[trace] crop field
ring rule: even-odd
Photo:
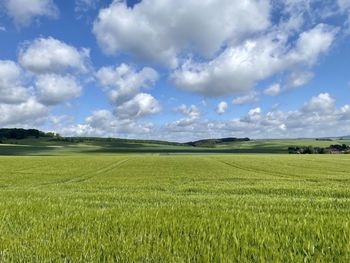
[[[185,156],[139,155],[75,155],[66,156],[0,156],[0,262],[307,262],[350,262],[350,155],[189,155]]]
[[[288,154],[288,147],[297,146],[305,147],[310,145],[314,147],[328,147],[332,144],[345,144],[350,145],[350,139],[335,139],[331,141],[317,141],[314,139],[288,139],[278,140],[270,139],[246,141],[226,143],[221,143],[212,147],[196,147],[185,145],[170,145],[165,142],[158,143],[130,141],[124,142],[114,141],[110,142],[108,139],[100,140],[93,139],[78,143],[59,141],[53,141],[48,138],[41,138],[39,139],[3,140],[0,144],[0,155],[12,155],[16,156],[23,155],[48,155],[55,156],[59,155],[80,154],[126,154],[133,153],[142,154],[140,153],[155,154],[194,153],[199,154],[203,153],[210,154],[252,154],[256,153],[273,154]]]

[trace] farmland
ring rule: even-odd
[[[115,154],[80,154],[72,153],[59,156],[0,156],[0,261],[26,262],[87,261],[91,262],[110,261],[132,262],[139,261],[174,262],[184,261],[291,262],[333,262],[348,262],[350,258],[350,155],[310,155],[306,156],[288,155],[194,155],[180,156],[151,154],[147,155]]]
[[[4,140],[0,145],[0,155],[50,155],[54,156],[58,155],[81,154],[127,154],[131,153],[164,154],[188,153],[193,154],[244,154],[253,153],[276,154],[288,154],[288,147],[295,146],[327,147],[333,144],[345,144],[350,145],[350,139],[335,139],[331,141],[318,141],[314,139],[280,139],[282,140],[271,139],[244,141],[218,144],[213,147],[194,147],[189,145],[164,142],[160,141],[156,143],[152,141],[122,140],[118,139],[99,139],[95,138],[87,139],[81,139],[81,141],[69,142],[71,141],[56,141],[49,138],[38,138],[40,139],[28,138],[30,139],[12,140]]]

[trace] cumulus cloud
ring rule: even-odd
[[[115,67],[103,67],[98,70],[96,74],[96,78],[106,93],[111,104],[114,108],[113,112],[116,117],[121,120],[135,120],[145,116],[155,114],[161,111],[161,105],[153,96],[147,93],[141,92],[144,89],[149,89],[154,86],[159,77],[157,72],[153,68],[145,67],[138,71],[132,67],[126,64],[122,64]]]
[[[118,137],[120,136],[132,138],[135,137],[139,139],[141,135],[144,138],[153,130],[154,126],[150,123],[146,123],[138,122],[133,120],[125,119],[119,119],[108,110],[98,110],[93,112],[90,116],[88,116],[82,124],[71,124],[57,127],[60,133],[66,136],[90,136],[113,137]]]
[[[3,3],[6,12],[8,16],[12,18],[17,27],[29,26],[35,18],[43,17],[56,18],[58,17],[59,12],[57,7],[52,0],[4,0]]]
[[[0,60],[0,113],[0,126],[15,126],[32,127],[36,125],[42,124],[50,119],[50,113],[51,107],[69,100],[80,95],[82,89],[73,76],[64,76],[53,74],[42,74],[28,78],[25,71],[15,62],[6,60],[7,61]]]
[[[327,136],[344,133],[349,128],[350,122],[350,116],[348,115],[348,104],[338,110],[335,105],[335,100],[327,93],[322,93],[317,96],[313,97],[298,110],[285,112],[277,110],[265,113],[259,108],[250,110],[247,115],[241,118],[230,121],[225,125],[226,128],[239,133],[243,133],[245,132],[251,136],[264,137],[303,137],[308,136],[312,137],[319,136]]]
[[[27,101],[15,104],[0,104],[0,126],[4,127],[15,126],[32,125],[38,124],[44,121],[48,114],[48,109],[43,105],[37,101],[34,97],[30,97]]]
[[[242,105],[257,102],[259,101],[258,94],[259,96],[259,93],[255,91],[252,91],[247,94],[247,95],[237,97],[231,102],[235,105]]]
[[[321,56],[329,51],[337,35],[337,28],[321,23],[319,18],[327,12],[311,17],[318,10],[327,10],[318,7],[322,1],[316,0],[287,0],[275,4],[268,0],[228,0],[216,1],[178,0],[144,0],[131,6],[122,0],[113,0],[110,5],[100,10],[93,26],[93,32],[102,50],[111,55],[121,54],[123,58],[133,56],[138,62],[159,63],[149,65],[168,67],[165,72],[170,73],[170,78],[179,89],[210,97],[236,94],[233,104],[240,105],[258,101],[258,92],[252,89],[258,82],[278,75],[287,77],[281,85],[275,84],[262,91],[265,95],[275,96],[289,88],[304,86],[313,78],[312,67],[317,64]],[[10,61],[0,61],[0,111],[7,113],[2,118],[0,124],[28,123],[47,118],[52,107],[78,97],[82,91],[82,75],[92,72],[89,50],[75,47],[58,39],[41,37],[23,44],[19,49],[18,64]],[[337,126],[340,121],[349,129],[349,104],[337,109],[333,96],[327,93],[322,93],[311,99],[295,111],[285,112],[274,109],[267,113],[260,107],[252,109],[243,117],[227,121],[217,121],[203,120],[201,110],[195,105],[183,105],[175,110],[183,115],[173,122],[165,125],[165,135],[169,130],[178,133],[195,132],[204,136],[214,134],[264,136],[282,136],[303,134],[303,128],[315,132],[323,126],[330,131],[330,123]],[[147,91],[160,79],[157,71],[150,67],[136,68],[127,64],[102,67],[93,75],[108,97],[112,109],[95,111],[81,124],[67,126],[66,132],[91,135],[121,134],[122,132],[149,131],[154,127],[150,124],[140,122],[143,117],[161,112],[160,102]],[[17,26],[25,26],[41,17],[56,17],[58,11],[52,0],[3,0],[4,11],[13,18]],[[96,8],[98,0],[75,0],[77,13]],[[344,17],[350,14],[350,4],[348,0],[338,0],[338,14],[342,13]],[[225,100],[217,105],[216,112],[223,115],[229,107]],[[16,115],[22,115],[29,119],[22,119]]]
[[[77,82],[75,78],[71,76],[64,76],[53,74],[45,74],[43,75],[39,75],[37,80],[35,84],[36,86],[39,101],[46,105],[56,105],[74,98],[78,98],[81,94],[82,88]]]
[[[324,24],[320,24],[310,30],[301,33],[297,42],[295,50],[289,53],[290,64],[296,64],[300,63],[308,65],[312,65],[316,62],[320,55],[328,51],[334,41],[336,34],[338,30]]]
[[[321,93],[303,104],[300,108],[293,111],[283,111],[276,109],[271,111],[265,112],[259,107],[250,110],[243,117],[222,121],[198,120],[186,126],[166,125],[163,127],[168,132],[166,135],[168,139],[174,139],[178,141],[182,138],[189,140],[204,138],[227,137],[238,137],[265,138],[285,138],[333,136],[341,136],[348,133],[350,128],[350,105],[345,105],[336,109],[335,101],[329,93]],[[169,132],[175,132],[170,134]]]
[[[92,115],[86,118],[86,124],[90,127],[94,129],[98,128],[103,131],[113,130],[117,130],[119,126],[117,119],[115,117],[110,111],[106,110],[101,110],[97,111],[94,111]]]
[[[93,31],[102,49],[108,54],[131,54],[137,58],[166,65],[174,69],[171,78],[179,89],[207,96],[219,96],[249,91],[256,82],[263,80],[281,72],[288,71],[292,72],[299,68],[311,67],[317,62],[320,56],[329,50],[338,30],[327,25],[312,23],[308,24],[304,21],[313,14],[313,1],[285,1],[272,8],[269,1],[265,0],[229,1],[196,1],[144,0],[132,7],[128,7],[126,1],[115,1],[108,7],[100,10],[98,17],[95,21]],[[271,26],[271,18],[277,11],[281,19]],[[297,79],[294,86],[307,80]],[[323,8],[316,8],[320,13]],[[315,17],[321,17],[317,13]]]
[[[149,115],[155,114],[161,111],[161,106],[160,104],[152,95],[144,93],[140,93],[135,96],[135,97],[120,105],[115,108],[115,115],[120,119],[135,119],[143,117]]]
[[[21,78],[22,71],[18,65],[15,62],[7,60],[0,60],[0,103],[5,103],[10,104],[21,103],[27,100],[30,94],[29,89],[22,86],[22,82]]]
[[[222,113],[223,115],[226,111],[228,107],[228,106],[227,102],[223,101],[221,102],[217,105],[216,112],[221,115]]]
[[[28,70],[37,74],[48,73],[61,73],[67,70],[76,70],[79,72],[87,72],[89,68],[88,62],[90,58],[90,50],[83,48],[79,50],[74,47],[56,39],[50,37],[48,38],[38,38],[31,42],[28,42],[24,44],[19,53],[19,63]]]
[[[255,33],[267,28],[270,24],[269,19],[270,6],[268,0],[249,0],[245,1],[235,0],[211,1],[183,0],[176,1],[166,0],[144,0],[132,7],[128,7],[126,1],[115,0],[109,7],[100,10],[98,17],[94,23],[93,31],[101,47],[106,53],[111,54],[126,52],[140,59],[144,59],[158,62],[174,68],[178,63],[178,57],[184,50],[192,50],[205,57],[211,57],[225,45],[238,42],[251,34]]]
[[[330,94],[326,93],[322,93],[317,96],[312,98],[309,102],[306,103],[302,109],[302,111],[306,113],[307,112],[330,112],[335,109],[335,99],[330,96]]]
[[[174,110],[184,115],[184,117],[176,121],[157,127],[149,123],[139,123],[129,119],[119,119],[109,111],[105,110],[97,111],[87,118],[83,124],[75,125],[65,128],[64,134],[74,135],[107,136],[127,135],[141,138],[161,138],[166,140],[185,141],[204,138],[227,137],[238,137],[265,138],[305,137],[326,136],[334,136],[346,134],[350,128],[350,105],[345,105],[339,108],[336,107],[334,98],[329,93],[321,93],[307,101],[298,109],[291,111],[283,111],[276,109],[266,112],[262,108],[258,107],[250,109],[246,114],[239,118],[220,121],[206,120],[201,119],[201,111],[194,105],[189,106],[182,105]]]
[[[256,108],[251,109],[247,112],[249,113],[241,119],[242,122],[251,123],[258,123],[260,121],[261,117],[261,115],[262,111],[260,107],[258,107]]]
[[[146,67],[141,70],[137,72],[135,69],[126,64],[122,64],[116,67],[103,67],[95,74],[101,86],[105,87],[108,94],[109,99],[113,105],[118,105],[132,98],[143,89],[147,89],[153,86],[158,79],[158,73],[154,69]]]
[[[273,84],[264,90],[264,94],[270,96],[275,96],[279,95],[281,91],[281,87],[280,84],[276,83],[277,84]]]
[[[91,115],[86,118],[84,123],[65,127],[61,129],[61,133],[66,135],[73,136],[105,136],[107,135],[116,136],[119,128],[120,128],[120,123],[110,111],[106,110],[100,110],[94,111]]]
[[[250,39],[246,41],[241,45],[227,48],[217,57],[207,63],[200,63],[188,59],[182,66],[182,67],[174,72],[173,78],[177,86],[184,90],[202,94],[209,96],[217,96],[250,90],[254,83],[267,78],[279,72],[301,66],[311,66],[316,62],[320,55],[328,51],[335,38],[337,30],[324,24],[320,24],[315,27],[300,34],[294,46],[286,50],[288,39],[285,35],[277,36],[273,34],[266,35],[256,39]]]
[[[181,113],[186,116],[172,123],[168,124],[167,125],[167,129],[176,131],[177,129],[193,125],[195,122],[199,120],[201,116],[201,112],[198,107],[194,105],[188,106],[184,104],[182,104],[182,105],[174,110],[177,112]]]

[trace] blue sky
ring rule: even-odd
[[[254,0],[241,1],[237,0],[204,1],[190,0],[144,0],[140,1],[84,0],[67,1],[49,0],[0,0],[0,127],[28,127],[57,132],[69,136],[102,136],[155,139],[182,141],[212,137],[292,138],[301,137],[337,136],[350,134],[349,35],[350,31],[350,0],[327,1],[313,0],[288,0],[284,1]]]

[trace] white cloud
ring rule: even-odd
[[[336,34],[338,30],[324,24],[319,24],[311,30],[301,33],[298,40],[296,44],[296,48],[289,54],[290,63],[294,64],[298,64],[300,63],[304,64],[309,65],[316,63],[320,55],[328,51],[334,41]]]
[[[128,101],[115,108],[115,115],[120,119],[136,119],[149,115],[155,114],[160,112],[161,110],[161,106],[159,102],[152,96],[149,94],[144,93],[140,93],[135,96],[135,97]]]
[[[118,120],[116,118],[110,111],[106,110],[101,110],[97,111],[94,111],[92,115],[87,118],[86,117],[86,122],[90,127],[94,129],[98,129],[104,131],[117,130],[119,126]]]
[[[335,108],[335,102],[331,95],[325,93],[321,93],[303,104],[301,108],[291,111],[283,111],[276,109],[266,112],[259,107],[250,109],[245,116],[238,118],[220,121],[216,121],[201,119],[201,114],[199,109],[193,105],[190,106],[182,105],[175,110],[185,115],[185,117],[174,122],[157,127],[150,123],[140,123],[131,119],[120,119],[107,110],[96,111],[81,124],[68,126],[63,127],[59,132],[65,135],[126,137],[133,138],[154,138],[166,140],[185,141],[207,138],[232,137],[269,138],[284,138],[334,136],[342,136],[348,133],[350,129],[350,105],[345,105],[339,108]]]
[[[179,89],[207,96],[219,96],[249,91],[255,83],[281,72],[311,67],[317,62],[320,56],[328,51],[335,38],[337,30],[324,24],[319,24],[313,27],[314,22],[307,24],[305,20],[314,16],[318,18],[325,14],[314,14],[312,7],[315,3],[311,1],[284,1],[272,9],[268,0],[253,0],[241,1],[235,0],[211,1],[181,0],[176,2],[168,0],[144,0],[132,7],[127,7],[126,1],[115,1],[108,7],[100,10],[99,17],[95,21],[93,30],[101,47],[106,53],[115,54],[131,54],[137,58],[158,63],[169,66],[175,69],[171,78]],[[280,21],[271,26],[271,19],[277,9],[281,17]],[[327,12],[322,8],[316,8],[321,13]],[[309,28],[305,32],[302,28]]]
[[[112,67],[103,67],[95,74],[101,86],[105,87],[108,93],[108,97],[112,104],[118,105],[132,98],[143,89],[147,89],[154,85],[158,78],[158,73],[154,69],[146,67],[141,70],[137,72],[136,70],[129,66],[125,64],[121,64],[120,66],[114,68]]]
[[[243,121],[241,122],[250,123],[259,123],[259,122],[261,119],[261,115],[262,111],[260,107],[256,107],[258,108],[254,108],[248,111],[248,114],[241,119]]]
[[[4,127],[29,125],[33,127],[33,125],[40,123],[44,121],[48,114],[48,108],[36,101],[36,100],[33,96],[26,101],[21,103],[13,104],[0,104],[0,126]]]
[[[303,109],[302,107],[303,112],[330,112],[335,109],[335,99],[334,99],[327,93],[322,93],[315,97],[312,97],[312,99],[304,105]]]
[[[187,126],[171,125],[165,125],[167,139],[171,139],[179,141],[179,138],[185,138],[189,140],[205,138],[228,137],[226,136],[237,137],[266,138],[289,138],[306,137],[337,136],[342,136],[348,134],[350,127],[350,105],[345,105],[340,108],[336,108],[334,99],[328,93],[322,93],[308,100],[300,109],[292,111],[282,111],[276,109],[265,113],[260,107],[251,109],[245,116],[229,120],[221,121],[198,120]]]
[[[98,17],[94,23],[93,31],[101,47],[106,53],[111,54],[126,52],[138,58],[154,61],[173,67],[178,64],[178,57],[183,51],[190,50],[194,51],[205,57],[211,57],[225,45],[239,42],[247,36],[265,29],[269,26],[270,5],[268,0],[248,0],[244,1],[236,0],[209,1],[183,0],[176,1],[168,0],[144,0],[133,7],[127,7],[126,1],[120,1],[116,0],[107,8],[100,10]]]
[[[61,131],[63,134],[77,136],[111,136],[115,137],[118,133],[118,132],[122,125],[120,121],[108,110],[100,110],[93,112],[90,116],[86,118],[85,123],[66,127]]]
[[[77,83],[76,79],[71,76],[64,76],[53,74],[46,74],[42,75],[39,75],[37,80],[35,84],[38,93],[38,97],[39,101],[46,105],[56,105],[74,98],[76,98],[81,95],[82,87]]]
[[[5,32],[6,30],[7,29],[3,26],[0,26],[0,31]]]
[[[57,18],[59,12],[57,7],[52,0],[3,0],[3,4],[5,9],[8,16],[12,18],[17,27],[29,26],[34,19],[37,18],[42,17]]]
[[[201,113],[199,109],[195,105],[187,106],[184,104],[182,104],[182,105],[174,110],[177,112],[179,112],[186,116],[172,123],[168,124],[167,125],[167,129],[171,130],[175,130],[179,128],[181,129],[181,128],[193,125],[194,123],[200,119],[201,115]]]
[[[227,102],[223,101],[221,102],[217,105],[216,112],[219,114],[224,114],[226,111],[228,107],[228,106]]]
[[[6,60],[0,60],[0,120],[0,126],[9,126],[32,127],[35,125],[40,125],[49,120],[50,107],[76,97],[79,96],[82,88],[78,85],[73,77],[69,76],[63,76],[52,74],[43,74],[39,75],[34,78],[27,76],[25,71],[20,68],[15,62]]]
[[[0,60],[0,103],[4,103],[11,104],[21,103],[26,101],[30,95],[29,89],[22,86],[22,82],[21,77],[22,72],[19,66],[15,62],[6,60]]]
[[[93,112],[90,116],[88,116],[82,124],[73,124],[62,126],[57,127],[58,133],[68,136],[90,136],[113,137],[117,137],[140,138],[140,136],[143,138],[152,131],[154,127],[152,123],[139,123],[134,120],[124,119],[119,119],[113,115],[110,111],[106,110],[98,110]]]
[[[251,91],[247,95],[236,97],[238,98],[233,99],[232,103],[235,105],[240,105],[252,103],[260,101],[259,100],[259,98],[257,97],[259,94],[259,93],[255,91]]]
[[[337,29],[320,23],[319,16],[309,19],[318,10],[314,3],[321,4],[321,0],[287,0],[274,6],[270,0],[228,0],[216,1],[178,0],[144,0],[130,8],[124,0],[116,0],[108,7],[100,10],[99,16],[95,21],[93,31],[102,49],[107,53],[134,56],[138,61],[155,62],[169,67],[170,77],[179,89],[206,96],[238,95],[232,102],[239,105],[258,101],[258,93],[252,88],[260,81],[276,76],[287,76],[284,82],[266,88],[264,94],[275,96],[289,88],[304,86],[313,78],[311,67],[318,63],[321,56],[329,51],[337,35]],[[75,47],[51,37],[42,37],[21,46],[18,59],[21,67],[10,61],[0,61],[0,110],[9,115],[2,118],[0,123],[33,123],[36,118],[43,120],[53,106],[79,96],[81,92],[82,74],[92,73],[89,50]],[[247,134],[263,137],[268,136],[282,136],[303,134],[304,128],[317,134],[331,130],[330,122],[336,128],[342,119],[344,124],[341,129],[349,128],[349,104],[337,109],[334,98],[328,93],[320,93],[295,111],[285,112],[274,109],[266,113],[259,107],[251,110],[243,117],[227,121],[213,121],[202,119],[203,115],[198,107],[183,105],[176,110],[184,115],[166,126],[166,131],[189,132],[205,135],[230,133]],[[142,117],[160,112],[160,104],[148,91],[159,79],[158,73],[152,68],[135,68],[125,63],[111,67],[101,67],[94,76],[107,94],[113,110],[96,111],[81,124],[69,126],[80,134],[118,134],[129,131],[134,134],[137,129],[150,131],[152,124],[140,123]],[[41,11],[33,5],[28,8],[27,18],[16,24],[23,26],[43,16],[55,17],[54,12],[50,15],[45,11]],[[98,0],[75,0],[76,12],[82,12],[97,7]],[[338,0],[339,8],[338,13],[343,12],[343,18],[350,13],[350,0]],[[225,100],[216,105],[217,114],[226,113],[228,106]],[[25,3],[50,3],[55,6],[53,0],[29,0]],[[3,4],[24,2],[24,0],[2,0]],[[19,117],[13,113],[25,116],[28,120]],[[330,6],[336,9],[335,2]]]
[[[340,119],[341,121],[345,121],[345,122],[350,120],[350,105],[344,105],[340,110]]]
[[[311,72],[303,72],[297,71],[299,72],[293,72],[289,75],[287,83],[288,87],[297,88],[295,87],[300,87],[305,85],[310,81],[311,81],[314,76],[315,75]]]
[[[88,71],[89,67],[89,50],[84,48],[79,50],[74,47],[51,37],[47,38],[39,38],[31,42],[26,43],[21,49],[19,55],[19,61],[21,65],[30,71],[40,74],[45,73],[61,73],[69,69],[73,69],[83,73]]]
[[[249,110],[248,114],[249,116],[253,116],[261,113],[261,109],[262,108],[259,107]]]
[[[264,94],[268,95],[269,96],[276,96],[280,94],[281,90],[280,84],[276,83],[277,84],[273,84],[269,87],[264,90]]]
[[[96,130],[105,131],[112,131],[115,133],[131,133],[135,134],[144,133],[148,133],[153,126],[149,123],[138,123],[128,119],[122,120],[116,118],[110,111],[104,110],[99,110],[101,111],[96,111],[90,116],[86,119],[86,123],[91,127]]]
[[[103,67],[97,71],[96,76],[97,80],[107,94],[109,100],[114,109],[113,114],[120,120],[135,120],[150,115],[155,114],[161,111],[161,104],[151,95],[140,91],[151,88],[159,78],[158,74],[154,69],[147,67],[137,71],[132,67],[126,64],[122,64],[115,67]]]
[[[187,106],[184,104],[183,104],[174,110],[177,112],[179,112],[181,113],[187,117],[191,119],[199,119],[201,113],[197,106],[193,105],[189,106]]]
[[[182,67],[174,72],[173,78],[177,86],[181,89],[209,96],[216,96],[245,91],[250,90],[254,83],[264,79],[282,71],[292,69],[299,66],[311,66],[316,62],[320,55],[328,51],[335,38],[337,30],[324,24],[320,24],[308,31],[301,33],[294,46],[288,49],[288,37],[282,34],[278,35],[270,34],[254,39],[249,39],[239,46],[226,48],[218,57],[206,63],[201,63],[195,62],[190,59],[185,62]]]

